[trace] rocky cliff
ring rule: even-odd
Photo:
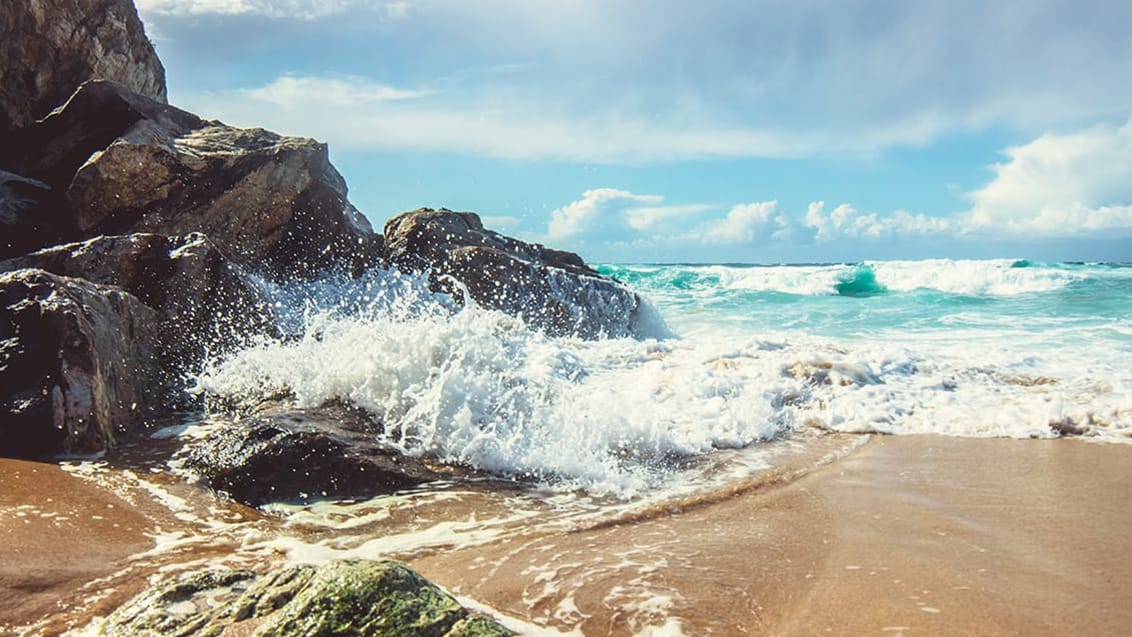
[[[5,3],[0,15],[0,136],[43,117],[60,104],[83,82],[93,79],[116,80],[135,92],[163,102],[166,98],[165,71],[144,31],[132,0],[13,0]]]

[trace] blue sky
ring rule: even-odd
[[[477,211],[495,230],[577,252],[592,262],[799,262],[938,257],[1022,257],[1045,260],[1132,260],[1132,2],[891,0],[794,1],[434,0],[383,2],[352,0],[137,0],[140,13],[167,69],[170,102],[206,117],[325,140],[355,202],[378,228],[397,212],[424,206]]]

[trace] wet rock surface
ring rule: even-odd
[[[103,635],[210,636],[235,633],[262,636],[333,636],[432,635],[438,637],[504,636],[514,634],[487,617],[469,614],[456,600],[398,561],[349,560],[328,563],[321,566],[302,565],[286,567],[261,576],[249,571],[213,570],[180,575],[141,594],[112,613],[100,630]]]
[[[42,117],[65,100],[80,83],[91,79],[116,80],[136,92],[161,101],[166,99],[165,74],[163,67],[146,35],[133,3],[129,0],[20,0],[5,3],[0,15],[0,137],[10,130],[25,126]]]
[[[642,300],[627,287],[587,266],[578,255],[515,239],[484,228],[476,213],[423,208],[391,218],[385,225],[385,256],[390,265],[406,272],[430,271],[434,287],[449,292],[466,292],[477,304],[521,317],[530,325],[556,335],[580,336],[584,338],[638,336]]]
[[[212,489],[226,493],[239,502],[254,506],[270,502],[290,502],[339,497],[365,497],[393,491],[440,478],[441,474],[423,462],[375,442],[379,425],[369,421],[357,411],[335,406],[326,406],[318,409],[271,411],[236,423],[190,448],[186,455],[186,466],[200,475]]]
[[[157,402],[155,394],[160,393],[155,354],[157,336],[155,312],[123,290],[33,269],[26,269],[0,274],[0,414],[0,453],[9,457],[31,457],[59,453],[90,454],[114,447],[117,435],[138,429]]]
[[[62,234],[61,230],[69,223],[63,211],[63,204],[51,187],[43,182],[0,170],[0,238],[0,259],[24,253],[50,243]]]
[[[203,232],[237,263],[277,278],[310,277],[335,268],[354,272],[378,263],[382,244],[363,215],[347,201],[345,180],[329,162],[326,145],[307,138],[286,137],[261,129],[242,129],[205,121],[192,114],[133,93],[117,83],[98,81],[85,83],[60,110],[15,137],[19,157],[11,162],[24,174],[43,181],[61,193],[74,218],[73,240],[103,234],[157,233],[170,235]]]
[[[24,268],[37,268],[67,277],[80,277],[97,284],[121,287],[158,313],[156,328],[161,337],[159,348],[162,368],[187,373],[197,369],[206,351],[216,353],[230,349],[257,335],[274,333],[273,308],[250,274],[232,262],[202,233],[181,236],[139,234],[120,236],[101,236],[82,242],[60,245],[0,262],[0,272]]]

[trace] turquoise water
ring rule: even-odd
[[[1132,267],[1125,264],[1038,263],[1020,260],[958,261],[934,260],[804,265],[606,265],[601,270],[637,290],[656,311],[640,312],[639,338],[586,340],[546,335],[509,316],[470,304],[460,307],[425,290],[424,282],[378,269],[355,281],[320,283],[296,296],[281,295],[281,306],[299,308],[289,338],[259,344],[216,363],[200,375],[196,391],[254,405],[267,396],[291,395],[301,407],[339,400],[368,411],[387,425],[385,440],[409,453],[572,489],[629,496],[688,481],[678,468],[723,449],[756,451],[764,441],[808,438],[828,432],[1031,438],[1074,436],[1117,442],[1132,441]]]
[[[841,339],[889,337],[901,340],[945,337],[949,334],[1021,335],[1051,338],[1045,345],[1056,350],[1073,342],[1094,345],[1099,341],[1126,352],[1132,349],[1132,264],[1039,263],[1020,260],[954,261],[932,260],[808,265],[605,265],[599,270],[626,283],[654,302],[669,325],[679,334],[687,336],[724,330],[739,335],[746,333],[809,334]]]

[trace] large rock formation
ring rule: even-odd
[[[45,183],[0,170],[0,259],[10,256],[24,253],[49,243],[59,235],[60,228],[66,227],[71,221],[64,216],[62,202],[50,186]]]
[[[153,377],[156,335],[156,314],[123,290],[27,268],[0,275],[0,451],[4,456],[40,456],[59,452],[94,453],[114,446],[117,434],[132,430],[143,422],[158,384]]]
[[[289,502],[338,497],[366,497],[397,490],[442,477],[423,462],[376,443],[379,424],[369,422],[359,412],[332,405],[320,409],[274,411],[234,424],[191,448],[186,456],[186,466],[200,474],[213,489],[227,493],[236,500],[251,506],[272,502]]]
[[[145,33],[131,0],[14,0],[5,3],[0,11],[0,140],[11,130],[25,126],[42,117],[64,101],[81,83],[93,79],[107,79],[119,82],[136,92],[161,101],[166,101],[165,71]]]
[[[38,268],[59,275],[84,278],[94,283],[122,288],[158,312],[156,329],[160,335],[160,366],[169,376],[167,385],[179,390],[178,375],[197,371],[205,352],[216,354],[245,343],[255,335],[274,334],[273,308],[250,275],[234,264],[203,234],[194,233],[183,236],[140,234],[121,236],[100,236],[86,241],[56,246],[0,262],[0,272],[24,268]]]
[[[516,240],[484,228],[476,213],[423,208],[391,218],[385,225],[385,254],[389,264],[407,272],[429,271],[435,288],[451,292],[464,288],[474,301],[482,306],[522,317],[529,324],[553,334],[579,336],[584,338],[638,336],[643,301],[627,287],[587,266],[578,255]]]
[[[43,181],[62,193],[73,219],[73,227],[63,227],[57,240],[74,240],[102,234],[159,233],[168,235],[202,231],[236,262],[276,278],[309,277],[330,269],[357,271],[378,262],[382,245],[365,218],[347,201],[345,181],[329,162],[326,145],[307,138],[284,137],[261,129],[241,129],[203,120],[190,113],[148,99],[112,82],[91,82],[83,85],[59,111],[15,135],[15,157],[9,161],[20,174]]]
[[[301,565],[282,568],[261,576],[249,571],[219,569],[183,574],[169,579],[118,608],[106,620],[99,633],[110,637],[139,635],[184,637],[225,635],[370,637],[414,635],[441,637],[504,637],[514,634],[485,616],[469,614],[455,599],[398,561],[349,560],[329,563],[321,566]]]

